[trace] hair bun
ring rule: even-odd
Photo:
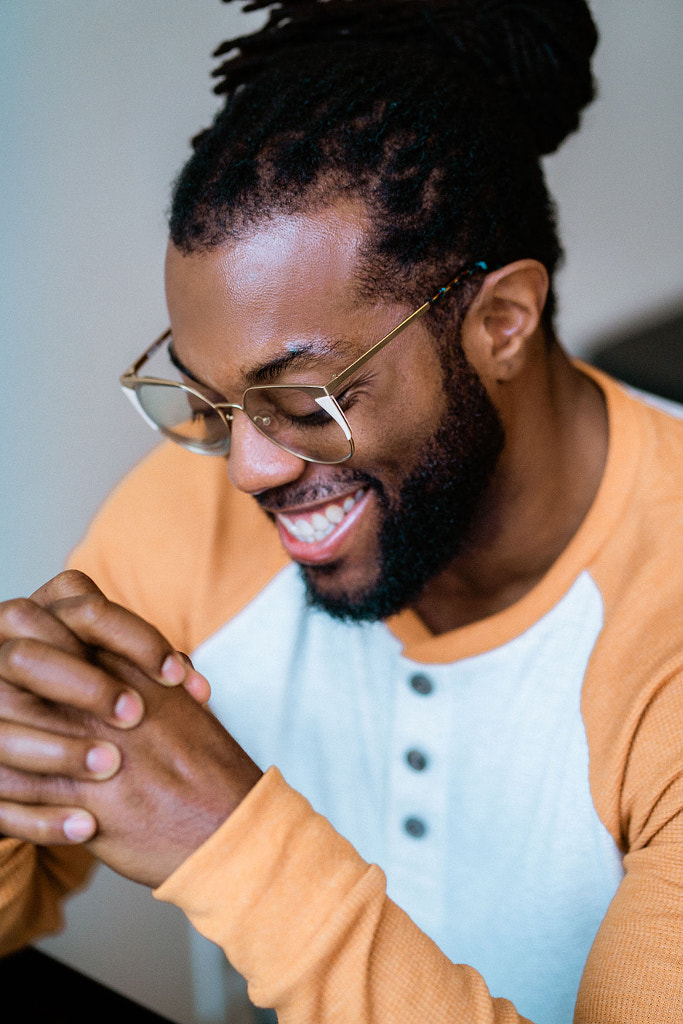
[[[495,83],[513,92],[521,106],[521,118],[529,127],[540,155],[554,152],[564,139],[578,127],[582,110],[595,96],[595,87],[591,69],[591,58],[598,41],[598,33],[587,4],[582,0],[460,0],[448,3],[436,1],[424,5],[463,57],[476,60]]]
[[[257,47],[260,59],[285,47],[329,45],[333,40],[348,43],[386,38],[387,42],[427,40],[458,66],[469,68],[515,100],[520,120],[529,127],[539,155],[551,154],[579,124],[582,109],[594,98],[595,90],[590,61],[598,40],[597,30],[585,0],[250,0],[244,6],[245,12],[271,8],[268,24],[254,34],[233,39],[217,49],[216,56],[231,56],[213,73],[222,81],[215,91],[228,92],[242,75],[246,79],[257,70],[249,55]]]

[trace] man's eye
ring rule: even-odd
[[[291,414],[282,410],[279,414],[280,419],[285,423],[292,426],[304,429],[313,428],[327,425],[331,420],[330,414],[321,409],[302,415]]]
[[[361,378],[356,379],[344,390],[334,396],[339,406],[345,413],[351,409],[354,405],[366,395],[372,396],[372,374],[369,373]]]
[[[351,386],[337,395],[335,397],[338,405],[345,411],[351,407],[357,397],[358,387]]]

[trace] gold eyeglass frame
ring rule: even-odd
[[[435,302],[464,280],[478,271],[488,272],[488,264],[480,261],[466,267],[386,335],[339,373],[334,375],[326,385],[296,384],[256,385],[245,389],[241,403],[214,403],[203,393],[201,384],[188,385],[183,382],[139,375],[141,368],[172,335],[170,327],[152,343],[145,351],[120,377],[120,383],[125,393],[148,424],[181,446],[200,454],[225,455],[229,453],[233,412],[227,410],[238,410],[244,412],[256,429],[274,445],[305,461],[322,464],[340,464],[353,456],[355,448],[351,427],[335,397],[353,375],[383,348],[409,326],[421,318]],[[269,435],[246,410],[244,406],[246,395],[252,392],[280,389],[296,390],[312,395],[317,403],[341,428],[349,445],[349,452],[341,458],[332,460],[316,459],[289,448]],[[221,443],[206,447],[174,436],[152,420],[142,405],[136,391],[140,384],[171,386],[182,390],[201,400],[218,414],[226,427],[226,437]]]

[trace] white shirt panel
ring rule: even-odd
[[[583,572],[559,604],[525,633],[501,647],[449,664],[421,665],[403,657],[400,643],[383,624],[350,625],[306,607],[297,567],[284,569],[238,617],[196,650],[192,660],[213,684],[212,709],[262,769],[276,763],[290,784],[304,794],[369,861],[380,864],[387,874],[389,894],[439,945],[450,959],[480,970],[494,996],[510,998],[520,1012],[538,1024],[570,1024],[581,971],[597,929],[623,874],[615,843],[598,818],[589,792],[587,741],[579,706],[586,667],[602,624],[602,599],[591,577]]]

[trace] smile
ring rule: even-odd
[[[295,519],[278,513],[277,518],[290,536],[300,543],[313,544],[326,539],[339,526],[358,503],[365,493],[364,489],[360,489],[353,495],[349,495],[342,501],[333,501],[310,512],[298,514]]]

